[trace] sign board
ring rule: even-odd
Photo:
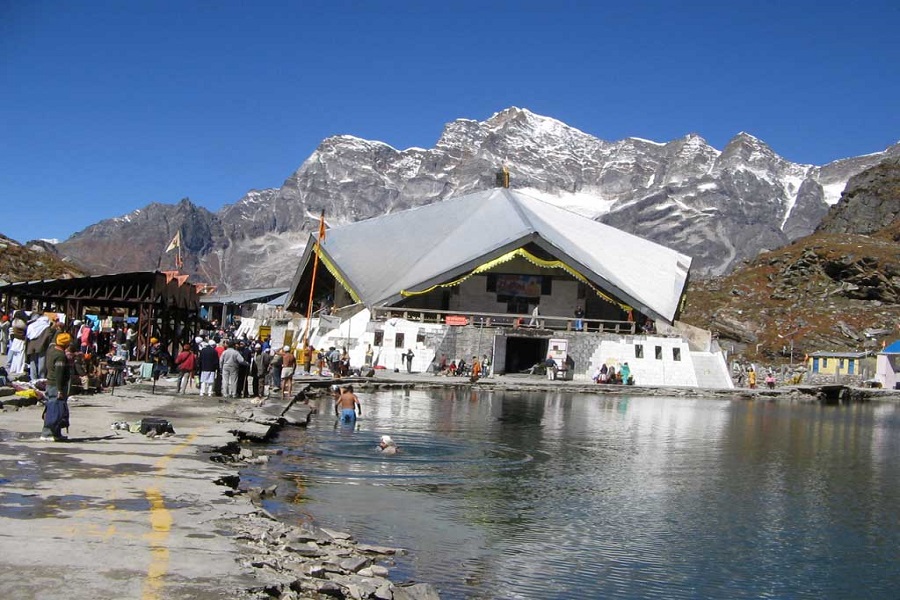
[[[551,338],[548,343],[548,357],[552,357],[554,359],[558,366],[564,365],[566,357],[568,353],[568,340],[562,339]]]
[[[445,324],[452,326],[464,326],[468,324],[468,320],[465,316],[453,315],[449,315],[445,317]]]

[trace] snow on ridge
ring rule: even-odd
[[[616,200],[608,200],[596,193],[584,192],[571,192],[551,193],[533,188],[522,188],[520,192],[534,197],[544,202],[570,211],[591,219],[595,219],[610,212]]]
[[[56,245],[60,243],[60,240],[57,238],[40,238],[39,241],[40,241]]]
[[[846,181],[840,181],[835,183],[825,184],[822,185],[823,191],[823,199],[830,206],[835,204],[839,201],[846,186]]]
[[[348,134],[342,134],[333,136],[327,139],[337,143],[347,143],[369,147],[378,146],[390,148],[396,152],[400,152],[396,148],[385,142],[377,140],[369,140]]]
[[[632,140],[636,141],[650,144],[656,146],[664,146],[667,144],[643,138],[634,136],[630,136],[625,139],[628,140]]]
[[[490,122],[499,117],[508,114],[520,113],[524,115],[528,121],[532,124],[535,132],[541,134],[568,134],[573,133],[577,135],[586,136],[592,138],[597,137],[586,133],[572,126],[552,117],[535,113],[528,109],[513,106],[493,114],[486,122]]]
[[[682,146],[678,149],[678,154],[681,155],[701,149],[705,149],[712,152],[717,159],[723,152],[713,147],[702,137],[696,134],[689,134],[685,138],[680,138],[684,140]]]

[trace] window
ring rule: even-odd
[[[405,337],[403,333],[396,333],[395,336],[395,341],[394,346],[397,348],[403,348],[404,346]]]
[[[375,331],[374,334],[374,341],[373,345],[376,346],[383,346],[383,342],[384,332],[382,331]]]
[[[524,298],[508,297],[507,301],[507,314],[530,314],[534,304],[538,304],[536,299]]]
[[[644,354],[643,349],[643,345],[639,344],[635,344],[634,348],[635,350],[635,358],[643,358]]]
[[[662,360],[663,356],[662,346],[655,346],[655,358],[658,360]]]
[[[823,357],[822,360],[821,365],[823,368],[827,368],[828,364],[828,359]]]
[[[541,279],[541,295],[546,296],[552,296],[552,277],[548,276],[542,276]]]
[[[842,370],[844,367],[844,360],[842,357],[840,360],[839,358],[839,362],[838,366],[839,370]]]
[[[486,292],[496,292],[497,286],[497,275],[493,273],[489,273],[486,277]]]
[[[679,348],[673,348],[673,360],[676,361],[681,361],[681,349]]]
[[[425,330],[419,330],[417,334],[417,342],[420,343],[425,343],[426,339],[426,335],[424,331]]]

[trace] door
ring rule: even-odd
[[[814,373],[818,373],[819,371],[819,359],[814,357],[813,360],[812,372]]]
[[[491,363],[491,372],[487,375],[501,375],[506,373],[506,351],[507,337],[503,334],[496,334],[493,339],[493,351]]]

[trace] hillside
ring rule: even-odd
[[[0,233],[0,281],[9,282],[27,281],[32,280],[66,278],[84,276],[84,272],[70,262],[59,257],[49,246],[39,242],[32,242],[24,245]]]
[[[813,351],[876,350],[900,337],[900,173],[900,160],[887,160],[851,178],[841,199],[828,213],[815,233],[777,250],[764,253],[729,275],[691,282],[682,320],[717,333],[724,348],[756,360],[789,360],[792,339],[795,359]]]

